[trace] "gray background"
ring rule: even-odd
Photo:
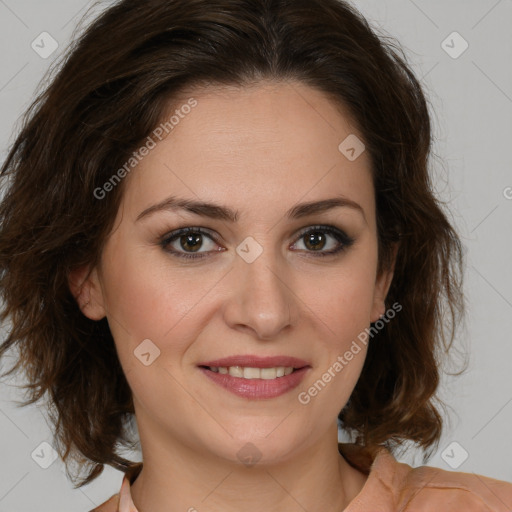
[[[444,377],[441,396],[449,407],[445,432],[438,451],[427,464],[445,469],[477,473],[512,482],[510,426],[512,422],[512,274],[510,270],[512,247],[512,66],[512,0],[433,1],[419,0],[357,0],[355,4],[379,31],[396,37],[406,49],[410,62],[427,89],[434,114],[436,187],[440,196],[448,202],[467,251],[466,287],[468,314],[466,328],[459,332],[457,347],[470,350],[469,368],[462,377]],[[63,464],[58,459],[46,469],[41,468],[31,455],[50,451],[41,442],[52,444],[52,436],[41,405],[19,409],[14,402],[22,397],[14,378],[0,384],[0,512],[90,510],[119,490],[122,474],[108,467],[94,483],[76,491],[66,478]],[[50,65],[66,47],[79,19],[92,3],[81,0],[0,0],[0,148],[2,161],[13,138],[19,117],[32,100],[38,83]],[[50,33],[60,47],[45,60],[31,48],[31,43],[44,31]],[[421,462],[418,451],[413,450],[399,459],[417,466]],[[458,58],[452,58],[464,47],[460,36],[450,36],[455,30],[470,46]],[[140,453],[132,456],[140,461]]]

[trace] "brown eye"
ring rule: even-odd
[[[214,249],[217,245],[212,236],[201,228],[186,227],[173,232],[167,235],[161,240],[160,245],[168,252],[179,257],[197,259],[205,257],[211,252],[217,252],[223,249]],[[205,251],[200,251],[205,244],[205,240],[213,245],[214,247]]]
[[[299,241],[304,241],[305,252],[316,253],[314,256],[324,256],[333,255],[345,250],[353,244],[355,240],[342,231],[332,226],[315,226],[301,233],[299,237]]]
[[[202,234],[188,234],[186,235],[182,235],[179,239],[181,248],[186,249],[184,250],[190,249],[191,251],[195,252],[201,247],[202,243]]]
[[[326,236],[320,232],[314,232],[304,235],[305,245],[308,249],[310,249],[314,251],[323,249],[326,244]]]

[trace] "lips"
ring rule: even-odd
[[[262,357],[250,355],[246,356],[239,355],[219,359],[201,362],[198,366],[203,374],[211,381],[228,391],[243,398],[254,400],[275,398],[289,392],[298,386],[311,367],[307,361],[289,356],[278,356]]]

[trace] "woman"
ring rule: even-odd
[[[76,460],[91,468],[81,486],[100,476],[105,463],[126,473],[120,492],[94,510],[104,512],[203,510],[411,510],[509,510],[512,505],[512,484],[481,476],[399,464],[391,453],[408,440],[429,452],[439,441],[443,422],[434,401],[439,379],[437,351],[449,348],[463,311],[461,242],[432,191],[427,165],[431,142],[430,121],[422,89],[398,50],[378,39],[361,16],[346,4],[335,0],[282,1],[250,0],[123,0],[104,12],[86,31],[45,93],[36,100],[1,172],[11,180],[0,209],[3,318],[13,323],[0,355],[15,345],[21,350],[14,370],[23,367],[32,385],[32,402],[49,392],[54,408],[55,432],[63,460]],[[131,446],[127,426],[135,416],[144,463],[134,463],[118,455],[118,446]],[[354,442],[338,445],[338,421]]]

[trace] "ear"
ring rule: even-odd
[[[374,292],[374,297],[370,321],[375,322],[384,315],[386,310],[385,301],[388,292],[393,278],[397,252],[398,250],[398,243],[393,245],[392,254],[392,262],[388,269],[384,269],[377,277]]]
[[[106,316],[106,312],[103,303],[103,298],[101,286],[96,267],[92,269],[87,265],[75,268],[68,273],[68,283],[71,292],[78,304],[83,314],[91,320],[100,320]]]

